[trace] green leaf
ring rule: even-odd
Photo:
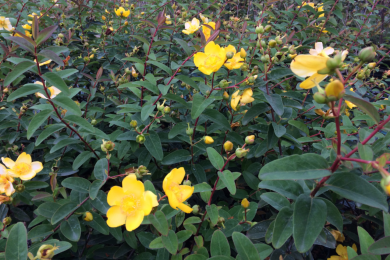
[[[275,223],[273,231],[272,241],[272,245],[277,249],[282,247],[290,236],[293,234],[293,211],[289,206],[281,209],[278,214],[275,220]]]
[[[330,179],[326,183],[326,187],[331,190],[338,194],[344,198],[364,204],[373,207],[378,208],[387,212],[388,210],[388,205],[385,198],[384,194],[380,191],[374,186],[367,181],[356,175],[356,174],[346,172],[342,173],[337,173],[332,175]]]
[[[171,69],[167,66],[159,62],[150,60],[146,62],[148,63],[146,64],[151,64],[156,66],[168,73],[171,77],[172,75],[173,74]]]
[[[51,60],[55,62],[60,66],[64,66],[63,60],[54,52],[48,49],[41,50],[38,54]],[[57,72],[56,74],[58,75]]]
[[[106,213],[110,207],[107,202],[107,194],[101,190],[99,190],[97,197],[93,200],[91,202],[93,207],[100,211],[102,214],[106,214]]]
[[[178,243],[182,243],[189,239],[192,235],[192,232],[189,230],[182,230],[176,233],[178,239]]]
[[[203,113],[202,115],[212,122],[217,124],[222,127],[219,129],[224,130],[231,130],[230,124],[229,123],[225,116],[217,110],[210,109],[206,109]]]
[[[296,200],[298,196],[304,192],[303,189],[297,182],[288,180],[279,180],[277,181],[264,181],[260,182],[259,187],[260,188],[264,189],[268,189],[279,193],[291,199]]]
[[[218,209],[216,205],[214,204],[210,205],[206,205],[206,208],[207,214],[210,218],[210,220],[212,224],[212,225],[216,225],[217,224],[219,215],[218,214]]]
[[[29,190],[33,190],[42,189],[47,187],[50,185],[46,182],[40,181],[28,181],[23,183],[25,187],[25,189]]]
[[[369,253],[371,253],[377,255],[381,255],[390,254],[390,236],[382,238],[381,239],[370,245],[368,249]],[[377,256],[378,259],[380,259],[380,257]]]
[[[207,98],[207,99],[204,97],[199,93],[198,93],[193,96],[193,99],[191,113],[191,118],[194,119],[198,118],[207,107],[211,104],[212,104],[215,99],[210,97],[211,98]]]
[[[135,233],[133,230],[132,232],[124,231],[124,237],[125,241],[128,245],[134,249],[138,248],[137,247],[137,236],[136,238]]]
[[[52,114],[53,110],[43,110],[36,114],[35,114],[33,118],[32,118],[27,130],[27,139],[30,139],[31,137],[40,126],[46,121],[48,117]]]
[[[242,260],[261,260],[261,259],[255,247],[249,238],[247,237],[243,234],[238,232],[233,232],[232,239],[237,251],[238,255],[241,259]]]
[[[95,132],[94,129],[94,127],[85,119],[79,116],[75,115],[68,115],[63,119],[77,125],[93,133]]]
[[[34,227],[28,232],[27,239],[37,240],[36,239],[42,238],[53,233],[53,229],[52,225],[48,224],[44,224],[40,225]]]
[[[383,212],[383,219],[384,225],[383,223],[384,229],[385,236],[390,236],[390,214],[386,212]]]
[[[235,195],[236,193],[236,187],[235,180],[232,173],[228,170],[226,170],[222,172],[218,171],[218,175],[219,177],[226,186],[229,191],[232,195]]]
[[[327,206],[327,221],[333,225],[341,232],[343,231],[343,219],[341,214],[338,208],[330,201],[324,198],[317,198],[325,202]]]
[[[73,202],[71,202],[63,205],[59,208],[57,210],[53,215],[51,219],[51,224],[53,225],[57,223],[63,219],[72,212],[78,208],[78,204]]]
[[[349,246],[347,247],[348,259],[352,259],[354,257],[358,256],[356,252],[355,253],[354,249]]]
[[[378,125],[380,121],[380,117],[379,114],[377,110],[371,103],[359,98],[347,94],[342,97],[345,99],[353,103],[354,104],[365,113],[371,117]]]
[[[91,183],[86,179],[85,178],[75,177],[69,177],[62,181],[61,185],[67,188],[83,193],[89,193],[89,187]]]
[[[157,211],[153,214],[151,214],[147,217],[150,222],[162,235],[167,236],[169,230],[168,223],[165,216],[163,212],[159,211]]]
[[[39,32],[39,33],[36,40],[37,45],[39,45],[43,43],[54,33],[58,26],[57,25],[53,25],[46,28]]]
[[[164,157],[164,158],[161,163],[163,164],[161,165],[171,165],[182,162],[188,161],[191,159],[191,155],[189,151],[187,150],[181,149],[173,152]]]
[[[77,69],[64,69],[66,70],[56,71],[55,73],[62,78],[66,78],[74,74],[75,73],[79,72],[78,71]]]
[[[173,126],[168,134],[168,138],[171,139],[175,137],[180,134],[182,134],[184,135],[188,126],[185,122],[181,122],[177,124],[176,124]]]
[[[99,192],[101,187],[105,184],[105,181],[99,180],[94,180],[92,184],[90,185],[89,194],[90,197],[93,201],[96,198]]]
[[[272,125],[274,130],[274,134],[279,138],[283,136],[286,132],[286,128],[282,125],[278,125],[277,123],[273,122],[272,121]]]
[[[42,78],[51,85],[57,88],[63,93],[67,96],[70,95],[70,91],[68,87],[64,81],[60,76],[55,73],[51,72],[48,72],[44,74],[43,73]]]
[[[259,177],[262,180],[300,180],[315,179],[331,175],[331,173],[328,169],[329,166],[327,162],[322,156],[315,154],[307,153],[309,154],[298,155],[294,155],[275,160],[267,164],[260,170]]]
[[[187,56],[189,56],[193,53],[192,52],[187,42],[183,40],[178,38],[174,38],[175,42],[176,40],[178,44],[182,47],[185,52]]]
[[[276,94],[269,94],[271,95],[264,94],[264,96],[269,104],[270,104],[273,109],[277,115],[282,116],[284,112],[284,107],[282,99],[280,95]]]
[[[85,151],[81,153],[74,159],[72,167],[73,170],[75,170],[79,169],[86,161],[92,157],[93,157],[93,153],[89,151]]]
[[[293,120],[289,120],[288,123],[289,124],[297,128],[302,131],[308,136],[310,135],[309,132],[309,130],[306,124],[300,121]]]
[[[78,139],[71,138],[67,139],[64,139],[60,141],[53,146],[50,151],[50,153],[53,153],[58,150],[61,149],[66,146],[73,144],[79,143],[81,141]]]
[[[55,125],[50,125],[43,130],[36,140],[35,145],[36,146],[37,146],[42,143],[41,142],[45,140],[52,134],[58,131],[59,131],[65,127],[65,125],[63,124],[53,124]],[[49,111],[51,110],[46,110]],[[42,112],[38,113],[39,114]]]
[[[5,259],[18,260],[26,260],[27,258],[28,251],[27,242],[27,232],[25,227],[23,223],[21,222],[17,222],[12,228],[6,241],[5,254]]]
[[[146,139],[144,144],[146,148],[150,153],[156,160],[161,161],[163,158],[163,152],[161,142],[159,137],[157,133],[153,131],[150,131],[149,135],[146,135],[145,138]]]
[[[169,230],[169,232],[167,236],[163,236],[162,239],[164,247],[173,255],[176,255],[178,248],[178,239],[174,231],[173,230]]]
[[[103,234],[104,235],[109,235],[109,228],[106,222],[101,215],[96,213],[92,211],[91,213],[93,216],[93,220],[85,223],[97,231]]]
[[[138,35],[131,35],[129,36],[137,39],[138,39],[138,40],[143,42],[144,43],[148,46],[150,45],[150,42],[149,42],[144,38]],[[129,58],[124,58],[124,60],[129,60]]]
[[[208,155],[208,157],[211,163],[214,167],[215,168],[219,170],[224,166],[224,160],[220,154],[213,148],[212,147],[208,147],[206,150]]]
[[[210,250],[211,256],[222,256],[222,255],[226,256],[230,256],[230,247],[227,239],[223,232],[219,230],[216,230],[213,234],[211,239],[211,243]]]
[[[290,207],[290,202],[282,195],[278,193],[272,192],[267,192],[260,195],[261,199],[263,200],[279,211],[283,208],[288,207]]]
[[[358,152],[361,159],[365,160],[372,161],[374,157],[374,154],[370,146],[371,145],[363,145],[360,143],[358,143]]]
[[[7,37],[3,37],[6,39],[14,42],[20,46],[23,49],[32,53],[33,54],[35,54],[34,47],[29,41],[21,37],[11,36]],[[4,84],[4,86],[8,86],[6,85]]]
[[[53,103],[59,106],[60,106],[68,111],[69,111],[78,116],[81,116],[82,114],[79,106],[71,99],[68,97],[59,95],[52,99]]]
[[[105,158],[98,160],[94,167],[94,175],[96,179],[104,181],[107,179],[107,173],[109,169],[108,162],[109,161]]]
[[[247,125],[252,119],[261,114],[266,112],[271,109],[270,108],[266,103],[260,103],[253,105],[245,114],[242,120],[242,125]]]
[[[70,219],[64,220],[61,224],[60,229],[63,235],[68,239],[75,242],[79,241],[81,234],[81,227],[78,219],[77,216],[73,215],[69,218]]]
[[[158,237],[156,238],[152,241],[150,242],[149,247],[152,249],[157,249],[164,248],[163,242],[162,241],[162,237]]]
[[[366,254],[369,253],[368,250],[369,246],[373,244],[375,242],[374,240],[369,234],[366,230],[359,226],[357,228],[359,239],[360,245],[360,249],[362,254]],[[379,258],[380,260],[380,257]]]
[[[314,243],[316,239],[321,232],[326,220],[326,204],[321,200],[312,198],[306,194],[301,194],[297,199],[294,206],[293,221],[293,235],[295,244],[298,252],[303,253],[309,250]]]
[[[21,87],[20,87],[14,91],[8,96],[7,101],[8,102],[10,102],[21,97],[24,97],[31,94],[36,93],[42,90],[43,90],[43,86],[39,84],[35,84],[29,83],[30,84],[26,84]]]

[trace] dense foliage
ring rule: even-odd
[[[390,71],[389,0],[331,0],[305,3],[300,0],[274,1],[127,1],[84,0],[32,1],[0,1],[0,158],[0,259],[13,260],[38,259],[71,259],[204,260],[357,259],[390,259],[389,171],[390,120],[389,81]]]

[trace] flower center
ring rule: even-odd
[[[183,200],[183,195],[180,188],[180,185],[176,183],[171,183],[170,187],[169,188],[174,194],[178,201],[181,203],[185,200]]]
[[[31,165],[23,162],[19,163],[17,163],[14,168],[13,170],[16,172],[17,172],[18,175],[22,175],[27,174],[32,170]]]
[[[220,61],[220,57],[216,55],[211,55],[207,57],[204,63],[204,66],[207,67],[212,67],[216,65],[216,63],[219,63]]]
[[[128,216],[133,214],[141,207],[141,203],[139,199],[140,198],[138,198],[131,194],[132,195],[125,196],[122,201],[121,206],[121,208],[122,212]]]

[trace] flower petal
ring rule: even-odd
[[[157,196],[152,192],[150,191],[145,191],[144,196],[143,208],[144,216],[148,216],[153,208],[154,207],[158,206]]]
[[[144,188],[144,184],[140,181],[137,180],[135,174],[131,174],[123,179],[122,184],[123,189],[124,193],[129,193],[133,194],[138,197],[141,197],[143,194],[145,190]]]
[[[117,186],[113,186],[108,193],[107,198],[107,202],[110,206],[119,205],[121,204],[123,197],[125,194],[122,188],[122,187]]]
[[[11,169],[12,168],[14,167],[15,163],[12,159],[8,158],[5,158],[3,157],[1,158],[3,163],[6,167]]]
[[[7,174],[7,170],[5,166],[1,164],[0,165],[0,175],[4,175]]]
[[[185,176],[185,171],[183,167],[179,167],[181,168],[176,168],[172,169],[170,173],[168,173],[163,182],[163,187],[164,191],[168,190],[168,188],[172,182],[173,183],[181,184]]]
[[[310,89],[317,85],[318,84],[325,79],[328,75],[324,74],[320,74],[316,73],[314,74],[308,78],[300,84],[300,87],[303,89]]]
[[[236,48],[234,46],[230,45],[228,45],[225,49],[226,54],[228,52],[234,52],[232,53],[236,54]]]
[[[169,204],[173,209],[177,209],[178,206],[180,202],[178,200],[176,196],[172,191],[168,190],[166,192],[165,190],[166,196],[167,194]]]
[[[34,170],[30,170],[32,171],[23,174],[18,177],[22,180],[30,180],[36,176],[36,172]]]
[[[37,173],[40,172],[43,168],[43,166],[41,162],[35,161],[37,162],[32,162],[31,165],[33,172],[34,170],[36,174]]]
[[[315,49],[317,53],[320,53],[323,49],[323,43],[321,42],[316,42],[315,45]]]
[[[199,52],[194,55],[194,62],[195,66],[199,67],[202,66],[207,58],[207,55],[206,54],[202,52]]]
[[[180,203],[178,206],[179,209],[188,214],[192,212],[193,210],[192,208],[187,205],[183,203]]]
[[[107,225],[110,227],[115,228],[113,227],[118,227],[125,224],[126,222],[126,215],[124,214],[123,213],[120,207],[121,206],[114,206],[110,208],[109,208],[106,214],[107,218]]]
[[[22,163],[31,164],[32,162],[31,155],[27,154],[24,152],[21,154],[20,154],[15,163],[18,164],[18,163]]]
[[[334,53],[334,49],[331,47],[327,47],[323,50],[325,54],[330,55]]]
[[[207,53],[211,54],[218,53],[220,50],[220,46],[214,43],[214,41],[212,41],[208,43],[205,48],[205,52],[207,55]]]
[[[179,186],[180,192],[180,194],[181,196],[179,201],[183,202],[187,200],[187,199],[191,197],[194,191],[194,187],[193,186],[181,185]]]
[[[144,214],[140,211],[138,211],[136,212],[130,216],[127,216],[126,221],[126,228],[129,232],[134,230],[138,228],[141,224],[144,218]]]
[[[320,56],[306,55],[298,55],[291,63],[291,70],[297,75],[303,77],[311,76],[316,73],[319,70],[326,68],[326,62],[328,58]]]

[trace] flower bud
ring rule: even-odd
[[[390,195],[390,176],[386,176],[388,177],[382,179],[380,183],[385,192],[389,195]]]
[[[97,120],[96,119],[92,119],[91,121],[91,125],[93,125],[93,126],[97,124]]]
[[[247,136],[245,139],[245,143],[249,145],[254,143],[255,141],[255,136],[253,135],[249,135],[251,136]]]
[[[246,51],[242,48],[241,47],[240,53],[240,57],[244,59],[247,55]]]
[[[336,69],[337,68],[339,68],[342,64],[341,53],[337,55],[333,58],[329,58],[326,62],[326,65],[328,69],[332,71]]]
[[[37,254],[37,258],[43,260],[48,260],[53,258],[55,254],[54,252],[60,247],[44,244],[38,250]]]
[[[125,21],[124,24],[124,26],[127,26],[128,25],[128,21]]]
[[[314,100],[319,104],[325,104],[327,102],[326,97],[324,94],[317,92],[313,95]]]
[[[224,79],[219,82],[219,86],[220,88],[224,88],[227,82],[228,81]]]
[[[229,152],[233,150],[233,143],[229,141],[226,141],[223,145],[225,152]]]
[[[374,59],[376,55],[375,51],[373,47],[366,47],[360,51],[358,55],[359,59],[363,62],[370,62]]]
[[[111,141],[107,141],[107,142],[103,140],[103,142],[101,146],[102,151],[104,152],[108,152],[114,150],[115,146],[115,144]]]
[[[91,61],[90,60],[90,59],[87,55],[85,58],[84,56],[84,61],[87,62]]]
[[[229,95],[225,90],[223,94],[223,99],[226,100],[230,99],[229,98]]]
[[[106,19],[106,18],[103,14],[102,19],[104,22]]]
[[[192,184],[190,180],[184,180],[183,183],[183,185],[190,186],[192,185],[190,184]]]
[[[10,217],[5,217],[2,222],[5,226],[7,226],[11,224],[12,220],[12,218]]]
[[[93,220],[93,215],[88,211],[84,213],[83,218],[85,221],[89,222]]]
[[[252,76],[251,75],[248,79],[249,84],[250,83],[254,83],[255,82],[255,78]]]
[[[374,62],[370,63],[368,65],[369,70],[370,69],[374,69],[376,65],[376,63]]]
[[[136,138],[136,142],[140,144],[143,144],[145,141],[145,136],[142,134],[138,135]]]
[[[246,209],[249,207],[250,203],[246,198],[244,198],[241,203],[241,206]]]
[[[228,59],[232,59],[234,55],[234,53],[230,51],[231,52],[227,52],[226,54],[226,58]]]
[[[263,34],[264,32],[265,31],[263,26],[258,26],[257,28],[256,26],[255,33],[258,34]]]
[[[298,55],[296,54],[290,54],[289,53],[288,58],[293,59]]]
[[[207,144],[210,144],[214,143],[214,142],[213,138],[209,136],[205,136],[204,138],[204,142]]]
[[[332,71],[327,67],[322,69],[321,69],[316,72],[319,74],[325,75],[326,73],[326,75],[331,73]]]
[[[199,214],[200,209],[199,205],[195,205],[191,208],[193,209],[192,213],[196,215]]]
[[[132,128],[136,128],[137,126],[137,121],[136,120],[132,120],[130,123],[130,125]]]
[[[25,190],[25,186],[23,184],[19,184],[15,186],[15,191],[19,193],[23,192]]]
[[[274,40],[270,40],[268,44],[271,48],[275,47],[277,44],[278,43]]]
[[[265,28],[266,33],[267,32],[270,32],[272,30],[272,26],[271,25],[267,25]]]
[[[275,39],[275,40],[277,43],[278,44],[282,44],[283,42],[280,37],[281,36],[277,36]]]
[[[247,71],[249,67],[248,66],[245,62],[241,67],[241,70],[245,72],[246,71]]]
[[[237,148],[235,153],[238,158],[242,158],[246,156],[249,150],[241,148]]]
[[[337,80],[334,80],[327,85],[325,89],[326,97],[328,100],[329,101],[334,101],[338,100],[345,94],[344,85],[341,81]]]
[[[163,111],[165,114],[169,114],[171,111],[170,107],[166,106],[166,108],[165,106]]]
[[[263,48],[266,48],[267,46],[265,41],[263,40],[261,40],[260,43]]]

